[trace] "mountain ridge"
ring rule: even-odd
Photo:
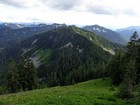
[[[1,47],[9,45],[12,43],[16,43],[21,41],[32,36],[36,34],[39,34],[53,29],[56,28],[66,26],[63,24],[51,24],[53,25],[39,24],[34,26],[28,27],[30,26],[26,26],[21,28],[16,29],[12,29],[11,26],[6,25],[2,25],[5,24],[11,24],[13,25],[12,23],[4,23],[1,25],[0,26],[0,45]],[[17,24],[14,24],[14,26],[15,25]]]
[[[108,29],[98,25],[93,25],[89,26],[85,26],[82,28],[88,31],[90,31],[96,33],[96,34],[101,36],[113,42],[124,45],[126,44],[125,39],[124,41],[122,37],[121,36],[121,35],[110,29]]]

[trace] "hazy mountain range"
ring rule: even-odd
[[[121,34],[122,38],[128,42],[130,38],[131,34],[132,35],[136,30],[139,35],[140,33],[140,26],[132,26],[124,28],[120,29],[117,29],[116,32],[120,34]]]
[[[65,24],[54,24],[50,25],[42,24],[18,24],[8,23],[4,23],[0,25],[0,44],[1,48],[3,46],[11,45],[9,44],[14,43],[20,42],[20,41],[32,36],[36,34],[39,34],[53,29],[56,28],[63,26],[65,26]]]
[[[42,33],[53,29],[56,28],[63,26],[67,26],[64,24],[48,24],[50,25],[42,24],[29,23],[23,24],[24,23],[19,24],[15,23],[1,23],[0,26],[0,46],[3,45],[7,44],[5,43],[10,43],[14,41],[15,42],[22,40],[20,39],[25,39],[33,35]],[[139,29],[138,27],[132,27],[121,29],[117,29],[119,30],[114,31],[98,25],[93,25],[91,26],[87,26],[81,27],[85,30],[93,32],[107,39],[108,40],[109,40],[116,43],[125,45],[127,42],[130,36],[137,28],[137,32]]]

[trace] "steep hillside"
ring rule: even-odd
[[[122,38],[120,34],[116,33],[116,32],[106,28],[102,27],[98,25],[93,25],[91,26],[87,26],[83,27],[83,29],[96,33],[96,34],[101,36],[113,42],[124,45],[125,43],[126,45],[126,41]]]
[[[3,105],[129,105],[124,100],[118,99],[119,98],[115,97],[115,93],[117,93],[117,89],[115,86],[113,91],[112,89],[112,86],[109,79],[104,80],[100,79],[96,79],[98,80],[92,80],[74,85],[70,86],[60,87],[47,88],[36,90],[25,92],[21,92],[16,94],[12,94],[4,95],[0,96],[0,104]]]
[[[117,49],[121,47],[121,45],[118,45],[108,41],[101,37],[91,32],[83,30],[74,26],[68,26],[70,27],[64,26],[66,27],[61,27],[41,34],[33,36],[19,44],[3,50],[0,54],[0,62],[1,66],[4,66],[4,63],[8,61],[6,60],[10,58],[17,59],[23,55],[28,58],[30,58],[36,67],[38,68],[38,72],[40,79],[46,83],[50,86],[63,85],[67,85],[75,83],[73,82],[78,82],[87,80],[93,78],[101,77],[102,75],[100,71],[100,70],[104,69],[101,67],[107,62],[111,55],[113,55]]]

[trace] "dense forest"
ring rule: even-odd
[[[86,31],[75,26],[65,26],[37,35],[36,35],[25,40],[18,44],[16,44],[11,47],[6,48],[2,50],[0,54],[0,58],[1,72],[2,72],[9,71],[7,67],[7,63],[9,59],[13,59],[16,63],[20,62],[21,57],[29,59],[33,62],[36,69],[39,80],[39,82],[48,86],[68,85],[88,80],[101,77],[105,74],[103,68],[104,70],[106,63],[107,65],[108,60],[114,53],[116,51],[120,48],[122,48],[122,46],[111,42],[91,32],[87,31]]]

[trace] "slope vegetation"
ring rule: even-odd
[[[115,53],[116,50],[122,46],[113,43],[91,32],[83,30],[74,26],[65,26],[63,27],[59,28],[31,37],[19,44],[3,50],[0,54],[0,62],[1,66],[4,66],[4,64],[9,58],[18,59],[22,56],[24,55],[26,57],[31,59],[38,70],[38,74],[40,79],[45,82],[48,86],[67,85],[87,80],[94,78],[101,77],[102,73],[103,70],[102,65],[106,64],[111,55]]]
[[[110,79],[104,79],[106,80],[98,79],[96,80],[92,80],[74,85],[71,86],[59,87],[48,88],[36,90],[25,92],[20,92],[22,93],[4,95],[0,96],[0,105],[126,105],[126,103],[122,100],[115,97],[115,93],[117,92],[117,88],[113,88],[113,91]]]

